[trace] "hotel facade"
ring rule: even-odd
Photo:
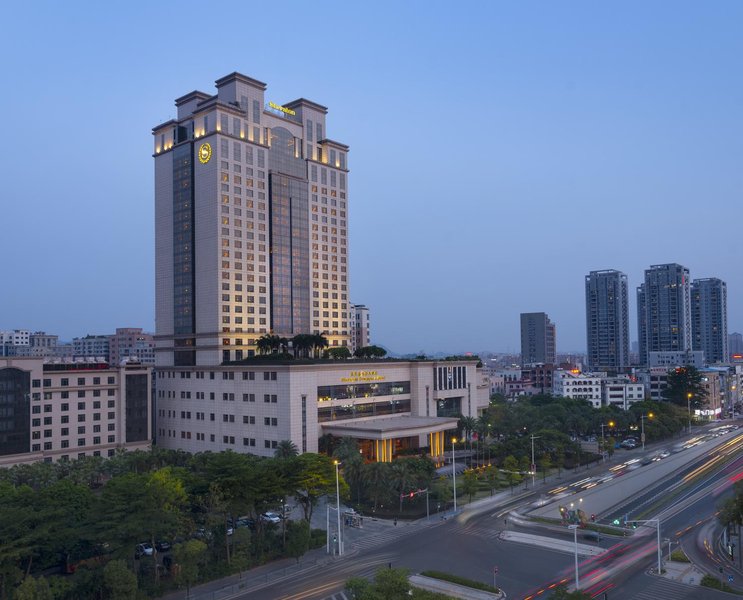
[[[114,366],[96,359],[77,360],[30,358],[1,358],[0,363],[0,468],[30,462],[77,459],[86,456],[112,456],[117,449],[149,449],[151,441],[151,369],[135,360]]]
[[[302,98],[281,105],[268,97],[266,84],[236,72],[216,81],[216,95],[195,91],[176,99],[177,118],[154,127],[156,266],[156,432],[158,445],[196,452],[228,449],[272,456],[280,440],[291,440],[301,452],[317,452],[319,438],[326,434],[356,437],[369,460],[390,460],[400,450],[427,446],[434,457],[444,452],[444,431],[456,428],[456,415],[477,416],[488,404],[488,387],[474,361],[289,361],[271,365],[255,358],[257,340],[266,333],[287,338],[300,334],[323,334],[331,347],[352,347],[355,311],[350,302],[348,262],[348,146],[327,137],[327,107]]]

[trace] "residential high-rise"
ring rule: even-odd
[[[603,270],[601,271],[591,271],[585,278],[587,347],[587,363],[591,370],[620,370],[630,365],[629,352],[628,276],[618,270]]]
[[[521,360],[522,366],[538,363],[554,364],[556,360],[556,329],[546,313],[540,312],[538,313],[521,313]]]
[[[351,351],[353,352],[358,349],[370,345],[370,315],[368,307],[362,304],[352,305],[351,319],[352,318],[351,330],[352,336],[352,346]]]
[[[728,335],[728,339],[729,353],[729,357],[732,357],[734,355],[743,355],[743,334],[735,332]]]
[[[640,362],[644,365],[648,365],[648,355],[652,352],[687,352],[691,350],[691,307],[689,270],[681,265],[674,263],[650,266],[646,271],[644,283],[639,286],[637,292],[638,320],[638,329],[640,345]]]
[[[691,285],[691,298],[693,350],[704,352],[706,364],[729,363],[727,316],[727,292],[726,283],[716,278],[694,279]]]
[[[195,91],[176,99],[177,118],[154,127],[156,236],[156,364],[162,366],[216,365],[253,355],[258,337],[270,333],[284,337],[305,334],[324,334],[331,346],[350,346],[347,215],[348,211],[347,146],[326,137],[326,107],[302,98],[280,105],[266,98],[266,84],[237,72],[216,81],[216,95]]]

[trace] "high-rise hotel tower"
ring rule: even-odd
[[[348,146],[329,139],[326,134],[326,107],[302,98],[282,105],[267,98],[265,84],[237,72],[216,80],[216,95],[195,91],[176,99],[177,117],[154,128],[156,228],[156,365],[163,366],[217,365],[253,355],[258,337],[270,333],[285,337],[306,333],[324,334],[331,346],[350,345],[350,318],[348,263]]]

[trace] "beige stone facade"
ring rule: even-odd
[[[151,368],[132,362],[115,367],[93,359],[72,361],[35,358],[2,358],[0,364],[0,467],[43,460],[50,461],[74,459],[84,456],[111,456],[118,449],[149,449],[151,442]]]

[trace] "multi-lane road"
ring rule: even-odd
[[[563,529],[546,526],[537,529],[511,521],[504,524],[504,513],[510,508],[500,505],[466,519],[433,520],[431,524],[392,528],[356,541],[352,553],[324,568],[298,573],[290,579],[247,590],[230,597],[260,600],[303,600],[340,598],[346,581],[353,576],[371,577],[380,567],[406,567],[415,572],[429,569],[445,571],[491,584],[497,566],[497,583],[511,599],[543,598],[560,581],[573,582],[573,555],[550,549],[549,544],[527,545],[501,540],[499,534],[507,527],[550,537],[565,537],[568,533]],[[709,571],[716,557],[698,558],[702,528],[714,537],[715,506],[730,491],[729,482],[743,470],[743,457],[738,454],[743,446],[743,435],[733,431],[723,438],[708,441],[707,449],[696,453],[688,452],[686,462],[674,455],[679,467],[661,476],[652,476],[654,465],[643,466],[655,484],[643,484],[640,492],[624,493],[622,478],[600,484],[614,499],[614,505],[623,505],[618,510],[635,518],[660,517],[661,536],[679,542],[695,560],[707,560]],[[659,600],[723,598],[721,592],[680,584],[648,573],[655,563],[657,546],[655,530],[641,527],[628,538],[606,536],[599,543],[608,550],[599,557],[586,559],[580,566],[581,586],[599,598],[631,598]],[[520,500],[523,510],[533,504],[538,496],[531,495]],[[614,514],[609,509],[603,517],[607,519]]]

